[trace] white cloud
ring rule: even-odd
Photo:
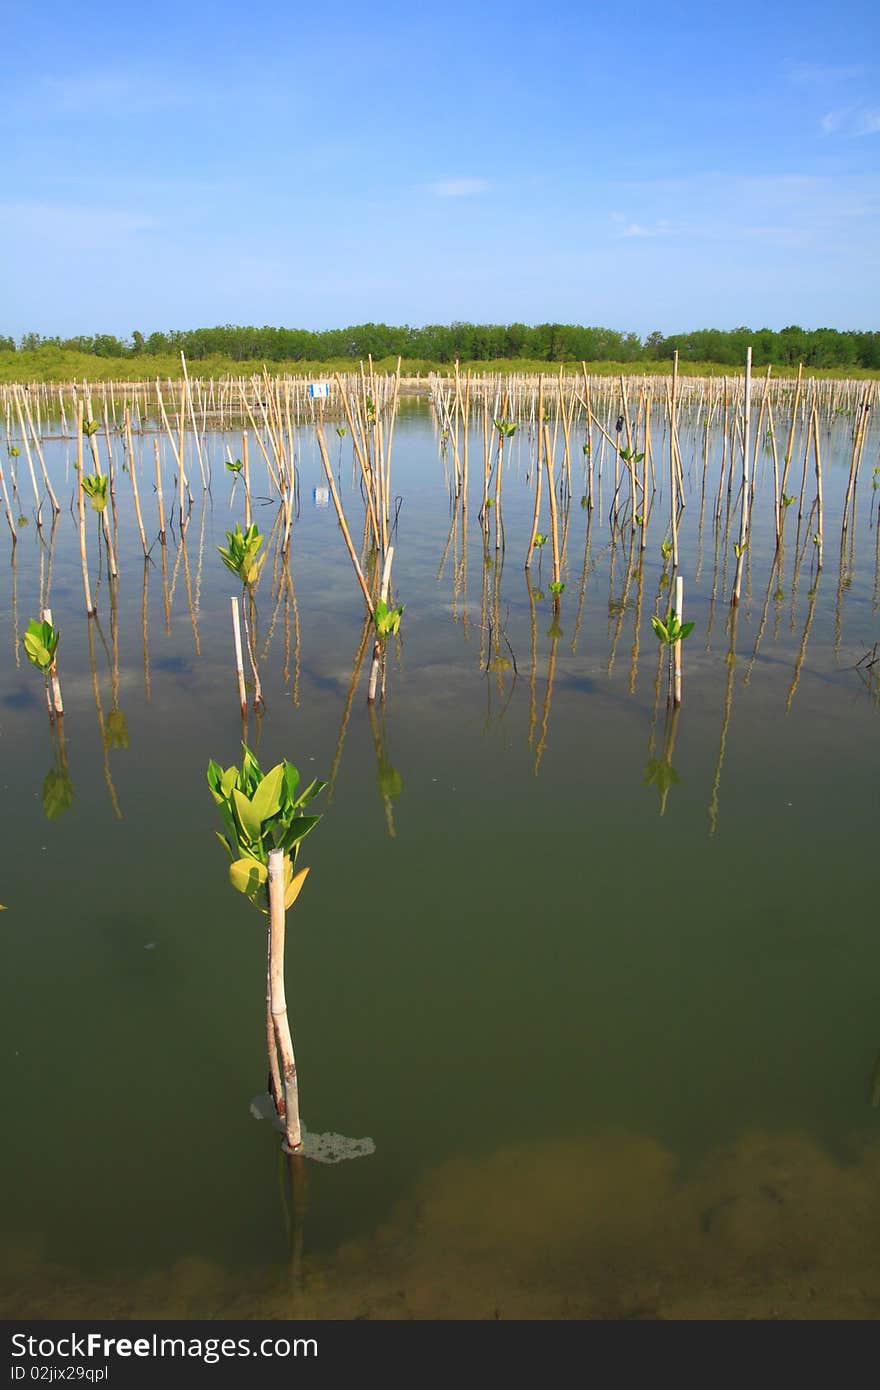
[[[485,192],[489,185],[485,179],[476,177],[460,177],[428,183],[427,187],[435,196],[445,198],[452,198],[472,196]]]
[[[880,133],[880,107],[850,106],[829,111],[821,118],[820,127],[824,134],[829,135],[839,134],[848,137],[854,137]]]

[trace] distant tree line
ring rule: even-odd
[[[730,330],[706,329],[683,334],[652,333],[645,338],[605,328],[554,323],[493,325],[456,322],[449,325],[393,326],[372,323],[317,332],[293,328],[225,326],[144,334],[135,330],[127,340],[106,334],[61,338],[29,333],[17,340],[0,336],[0,351],[67,350],[102,357],[174,356],[182,350],[190,361],[219,355],[239,362],[350,359],[401,357],[443,363],[521,358],[549,362],[670,360],[677,349],[682,361],[709,362],[737,367],[743,363],[747,345],[752,344],[754,365],[796,365],[801,361],[808,367],[847,367],[880,368],[880,333],[790,326],[778,331],[743,327]]]

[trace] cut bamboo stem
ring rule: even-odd
[[[269,937],[269,958],[270,1004],[276,1043],[280,1061],[281,1084],[283,1089],[285,1110],[284,1118],[286,1149],[293,1154],[302,1148],[302,1131],[299,1111],[298,1080],[287,1009],[284,977],[285,917],[284,855],[282,850],[274,849],[268,855]]]
[[[682,643],[680,639],[673,645],[673,703],[676,708],[681,705],[682,697]],[[683,576],[677,575],[675,582],[675,598],[674,611],[680,625],[683,621]]]
[[[247,712],[247,702],[243,664],[239,602],[238,597],[233,595],[230,599],[231,606],[236,667],[241,714],[246,720]]]

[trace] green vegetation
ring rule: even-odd
[[[234,530],[226,532],[228,548],[217,547],[225,566],[240,578],[243,585],[248,588],[252,587],[258,579],[266,554],[258,557],[258,552],[263,543],[264,538],[253,522],[244,533],[237,521]]]
[[[778,331],[741,327],[731,330],[708,329],[666,336],[656,331],[645,338],[607,328],[559,324],[484,325],[461,322],[420,327],[367,324],[318,332],[293,328],[238,326],[230,325],[144,334],[136,330],[126,341],[106,334],[65,338],[26,333],[18,340],[0,336],[0,380],[144,379],[181,375],[180,351],[197,367],[197,375],[213,377],[241,374],[265,363],[274,371],[314,375],[347,369],[370,354],[379,370],[393,369],[401,356],[405,376],[424,374],[458,362],[479,370],[537,371],[567,363],[573,371],[585,360],[593,371],[668,372],[677,350],[682,373],[706,375],[740,367],[751,344],[755,367],[771,364],[781,373],[803,363],[808,371],[849,375],[880,372],[880,333],[790,326]]]
[[[284,853],[285,885],[285,908],[292,906],[306,877],[307,868],[293,875],[300,843],[322,817],[302,814],[303,808],[326,787],[326,782],[316,779],[297,795],[300,777],[297,769],[285,759],[265,774],[251,751],[244,745],[241,769],[234,765],[224,770],[212,759],[208,763],[207,780],[227,832],[225,836],[216,832],[230,859],[229,876],[232,886],[265,912],[268,908],[268,858],[270,850],[279,849]]]
[[[48,676],[53,665],[59,640],[59,632],[48,622],[35,619],[30,621],[22,641],[29,661],[42,673]]]
[[[99,513],[105,510],[108,499],[108,476],[95,474],[82,477],[82,489],[90,499],[92,508]]]
[[[376,604],[374,612],[374,621],[377,634],[380,640],[384,640],[389,636],[396,636],[399,630],[401,620],[404,610],[403,606],[396,608],[389,608],[385,600],[380,598]]]
[[[662,645],[674,646],[677,642],[685,640],[696,625],[692,622],[682,624],[674,610],[671,609],[665,622],[655,615],[651,619],[653,629],[658,639]]]

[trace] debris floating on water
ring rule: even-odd
[[[301,1121],[303,1144],[297,1152],[317,1162],[332,1165],[348,1160],[372,1155],[375,1151],[375,1142],[371,1137],[352,1138],[333,1132],[311,1133]],[[251,1099],[249,1108],[251,1115],[258,1120],[269,1120],[273,1127],[283,1133],[283,1121],[277,1115],[272,1097],[265,1091]]]

